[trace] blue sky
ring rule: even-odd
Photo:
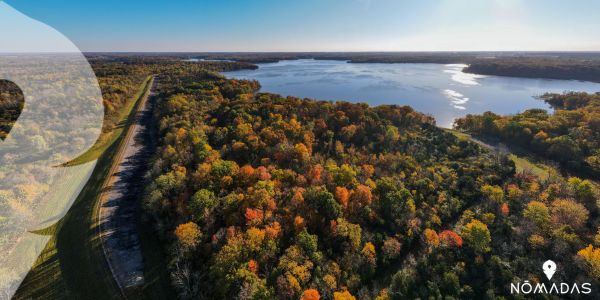
[[[331,0],[237,0],[162,0],[102,0],[6,0],[5,2],[22,12],[55,28],[67,36],[83,51],[416,51],[541,50],[600,51],[600,1],[594,0]]]

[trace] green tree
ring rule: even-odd
[[[318,214],[322,216],[328,220],[334,220],[341,216],[342,210],[341,206],[335,199],[334,195],[324,189],[316,188],[310,188],[305,192],[304,196],[305,202],[316,210]]]
[[[306,229],[305,229],[299,233],[296,239],[298,244],[307,256],[313,258],[318,249],[318,238],[316,235],[312,235],[308,233]]]
[[[532,222],[540,228],[545,229],[548,225],[550,221],[550,211],[546,204],[542,202],[536,201],[530,201],[527,205],[523,212],[523,216]]]
[[[350,223],[342,218],[336,220],[337,225],[335,231],[336,236],[340,237],[348,242],[352,250],[358,251],[360,247],[362,235],[362,229],[359,224],[354,224]]]
[[[417,293],[417,289],[414,287],[417,282],[417,276],[416,271],[412,268],[404,268],[397,272],[392,278],[392,282],[390,288],[390,294],[392,294],[394,299],[413,299],[418,298]]]
[[[583,180],[576,177],[572,177],[568,179],[568,185],[570,190],[578,201],[582,203],[591,211],[597,211],[597,200],[592,183],[588,180]]]
[[[504,192],[502,188],[498,186],[484,185],[481,189],[482,193],[490,200],[495,203],[498,204],[502,202],[504,198]]]
[[[476,253],[481,254],[486,253],[490,251],[491,235],[487,225],[483,223],[478,220],[474,219],[469,223],[465,225],[462,231],[462,236],[467,243]]]
[[[217,206],[218,202],[216,197],[213,192],[205,189],[201,189],[194,194],[191,199],[188,205],[188,209],[190,213],[195,221],[200,221],[204,219],[209,216],[213,208]]]

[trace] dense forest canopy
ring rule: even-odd
[[[24,103],[24,95],[18,86],[10,81],[0,80],[0,139],[3,140],[10,131],[14,123],[22,111]]]
[[[491,152],[436,127],[434,120],[407,107],[395,106],[370,107],[365,104],[317,101],[258,92],[259,82],[227,79],[209,71],[172,68],[159,77],[159,98],[154,117],[158,125],[158,143],[149,173],[144,205],[168,251],[171,278],[181,298],[222,299],[375,299],[437,298],[456,299],[510,297],[509,283],[523,279],[541,281],[540,267],[545,259],[554,259],[562,269],[556,278],[598,283],[600,276],[597,194],[589,181],[555,175],[541,179],[527,172],[515,173],[515,164],[504,155]]]
[[[105,114],[104,131],[108,130],[117,125],[120,109],[129,101],[135,101],[134,96],[140,90],[140,86],[148,76],[172,70],[186,69],[191,70],[210,70],[217,71],[236,70],[244,68],[253,68],[253,65],[245,63],[195,63],[173,62],[173,58],[165,57],[159,59],[153,58],[150,60],[137,56],[125,56],[123,57],[113,57],[109,59],[105,57],[92,57],[90,61],[98,80],[104,100]]]
[[[541,156],[558,162],[569,170],[596,177],[600,175],[600,93],[592,94],[571,92],[562,94],[547,94],[540,97],[556,110],[551,114],[544,110],[537,109],[529,110],[513,116],[500,116],[488,111],[481,115],[470,115],[456,121],[455,127],[460,130],[486,137],[496,138],[505,143],[523,147]]]

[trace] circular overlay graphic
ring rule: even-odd
[[[22,109],[16,113],[2,107],[11,103],[0,103],[0,111],[7,114],[14,113],[14,120],[0,140],[0,299],[10,299],[51,237],[43,234],[44,229],[52,226],[65,215],[89,177],[96,161],[73,166],[64,165],[88,150],[97,140],[101,132],[104,113],[101,92],[93,70],[81,52],[64,36],[50,27],[20,13],[5,3],[0,3],[0,80],[12,83],[4,86],[17,86],[24,99]]]

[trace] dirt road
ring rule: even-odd
[[[145,123],[151,112],[151,98],[155,83],[153,78],[151,87],[143,97],[138,105],[137,112],[122,141],[102,191],[99,202],[98,219],[98,225],[103,251],[112,274],[124,297],[132,291],[144,286],[144,266],[140,240],[136,220],[136,210],[138,206],[136,202],[136,197],[143,190],[142,181],[144,169],[143,164],[148,160],[148,150],[144,145],[145,135],[147,131]]]

